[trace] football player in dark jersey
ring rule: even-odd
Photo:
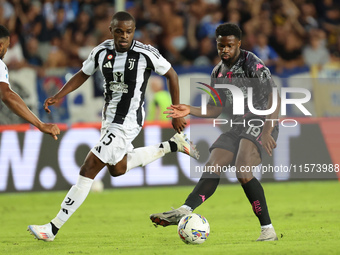
[[[238,87],[245,94],[248,87],[253,87],[253,105],[256,110],[266,110],[271,108],[273,101],[277,104],[273,113],[263,116],[253,114],[249,109],[245,99],[244,115],[234,115],[232,119],[234,123],[245,123],[245,125],[233,125],[229,131],[220,135],[210,148],[211,153],[205,168],[211,171],[204,172],[191,194],[187,198],[183,206],[168,212],[153,214],[149,218],[156,224],[164,226],[177,225],[179,220],[185,215],[190,213],[214,193],[219,183],[221,173],[216,169],[224,169],[221,167],[233,165],[236,167],[236,175],[261,225],[261,234],[257,241],[271,241],[278,240],[270,218],[263,189],[260,183],[249,170],[261,164],[262,155],[265,150],[271,157],[273,150],[276,146],[276,141],[278,134],[278,124],[267,120],[278,119],[280,100],[279,96],[274,88],[276,87],[269,71],[261,60],[250,52],[240,49],[242,32],[236,24],[226,23],[219,26],[216,30],[216,37],[218,54],[222,60],[216,66],[211,75],[211,84],[214,88],[216,83],[221,84],[231,84]],[[194,107],[187,105],[172,105],[166,113],[173,118],[183,117],[189,114],[199,117],[217,118],[228,101],[233,104],[230,89],[217,89],[222,102],[222,106],[215,106],[212,99],[208,104],[206,114],[201,114],[201,107]]]

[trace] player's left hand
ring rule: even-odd
[[[51,105],[58,103],[59,99],[58,101],[54,96],[47,98],[44,103],[44,110],[48,113],[52,112],[51,111],[48,107]]]
[[[261,137],[262,148],[263,147],[265,149],[269,156],[272,156],[272,151],[277,145],[274,139],[271,135],[272,134],[267,133],[263,133]]]
[[[184,118],[172,118],[172,125],[175,130],[179,133],[184,130],[186,124],[187,124]]]

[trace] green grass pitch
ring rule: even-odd
[[[258,220],[254,215],[241,187],[237,185],[220,185],[214,195],[194,211],[203,215],[208,219],[211,229],[210,235],[206,242],[200,245],[186,245],[179,238],[177,234],[177,227],[173,226],[155,228],[149,219],[149,214],[168,210],[171,206],[179,207],[194,186],[175,187],[139,188],[106,190],[102,193],[91,193],[84,203],[59,232],[54,242],[37,241],[26,230],[28,224],[45,224],[59,212],[60,203],[67,192],[0,194],[0,254],[46,254],[50,255],[59,254],[202,254],[340,254],[340,183],[336,181],[315,182],[263,183],[272,220],[279,238],[278,242],[255,242],[260,232]]]

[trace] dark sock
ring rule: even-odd
[[[271,222],[267,206],[263,188],[259,181],[255,178],[255,177],[245,184],[241,185],[248,199],[252,206],[252,208],[255,214],[258,218],[260,222],[261,226],[271,224]]]
[[[177,150],[178,148],[176,143],[172,141],[169,140],[168,143],[169,141],[171,152],[177,152]]]
[[[58,232],[60,230],[51,222],[50,223],[52,227],[52,232],[55,236]]]
[[[206,172],[204,172],[201,177],[199,181],[192,192],[188,197],[185,202],[185,205],[190,206],[193,210],[203,203],[206,200],[214,193],[218,185],[220,180],[220,176],[214,173]]]

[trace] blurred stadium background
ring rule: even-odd
[[[136,18],[136,28],[135,39],[155,46],[172,64],[179,75],[182,103],[192,104],[194,100],[189,90],[190,78],[207,78],[218,61],[214,35],[216,27],[223,22],[233,22],[241,26],[244,34],[242,48],[255,52],[269,67],[278,86],[307,88],[312,94],[312,99],[305,106],[313,115],[305,118],[299,109],[291,107],[283,118],[295,118],[299,124],[294,128],[282,128],[277,148],[272,158],[266,157],[263,164],[304,166],[304,164],[322,164],[331,165],[340,164],[340,48],[340,3],[335,0],[287,0],[283,1],[257,0],[159,0],[113,1],[91,0],[76,1],[72,0],[56,1],[0,0],[0,23],[8,28],[11,34],[11,45],[4,59],[10,71],[11,86],[25,101],[32,111],[44,121],[58,123],[63,132],[57,142],[39,132],[12,113],[0,101],[0,192],[66,190],[76,181],[80,166],[88,151],[98,141],[103,100],[102,78],[98,72],[87,81],[85,85],[69,95],[48,115],[43,111],[42,104],[47,97],[52,95],[78,70],[92,49],[110,36],[108,27],[112,16],[117,10],[126,10]],[[105,188],[141,186],[180,185],[191,185],[198,180],[190,177],[187,156],[172,154],[143,168],[136,168],[120,178],[111,178],[104,170],[97,178],[103,180]],[[158,92],[167,90],[164,80],[156,76],[152,76],[146,96],[147,121],[142,132],[135,142],[136,147],[150,145],[167,139],[173,135],[171,124],[159,116],[154,108],[166,99],[166,95],[155,97]],[[314,179],[339,179],[340,175],[334,171],[324,173],[268,173],[261,178],[266,181],[278,181]],[[200,164],[204,164],[208,156],[205,152],[213,140],[202,134],[195,136],[194,142],[198,142],[202,153]],[[226,175],[223,183],[235,182],[235,177]]]

